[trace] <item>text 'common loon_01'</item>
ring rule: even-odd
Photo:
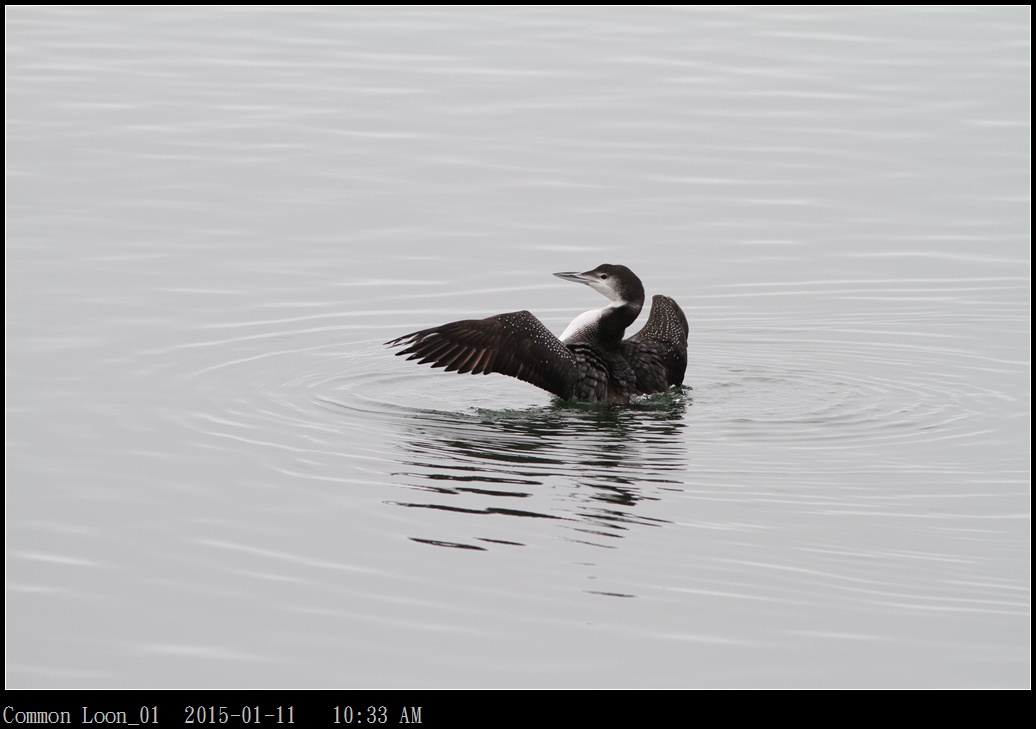
[[[497,373],[514,377],[545,390],[565,400],[576,399],[594,402],[629,403],[640,397],[663,392],[683,383],[687,360],[688,321],[678,304],[668,296],[654,295],[648,323],[633,337],[622,339],[627,328],[637,319],[646,298],[642,281],[628,268],[621,265],[603,264],[590,271],[554,273],[558,277],[590,286],[611,300],[607,306],[581,314],[568,326],[559,339],[528,311],[506,313],[479,319],[458,321],[408,334],[385,343],[389,346],[406,346],[395,354],[452,372],[476,374]]]

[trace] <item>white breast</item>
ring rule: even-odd
[[[568,326],[562,334],[560,338],[562,342],[567,343],[580,340],[584,331],[588,329],[596,328],[597,323],[600,319],[611,307],[604,307],[606,308],[586,311],[575,318]]]

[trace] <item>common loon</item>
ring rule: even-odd
[[[499,314],[488,318],[458,321],[409,334],[385,343],[391,347],[407,345],[398,355],[409,355],[406,359],[460,373],[480,374],[499,373],[525,381],[564,399],[579,399],[594,402],[630,403],[634,397],[662,392],[682,383],[686,369],[688,324],[682,309],[670,296],[654,295],[650,317],[642,331],[623,341],[624,330],[636,320],[646,299],[642,282],[628,267],[605,263],[590,271],[554,273],[560,278],[588,285],[611,300],[604,308],[588,311],[575,318],[559,339],[528,311]]]

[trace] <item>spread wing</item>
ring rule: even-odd
[[[460,373],[481,374],[497,373],[517,378],[566,399],[573,396],[578,373],[577,360],[571,351],[534,316],[528,310],[497,315],[482,319],[459,321],[412,333],[386,343],[387,346],[407,346],[396,355],[409,355],[406,359]]]
[[[663,392],[672,386],[682,384],[687,364],[687,347],[688,325],[686,317],[680,307],[671,297],[656,294],[652,301],[652,309],[648,320],[642,330],[622,343],[622,353],[636,374],[638,391],[646,394]]]

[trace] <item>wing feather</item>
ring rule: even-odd
[[[622,343],[622,353],[636,374],[637,388],[641,393],[647,394],[664,391],[683,382],[687,363],[687,340],[689,328],[685,313],[671,297],[656,294],[652,301],[652,309],[648,320],[642,330]]]
[[[578,373],[576,356],[529,311],[518,311],[480,319],[459,321],[409,334],[386,343],[387,346],[405,346],[397,355],[412,360],[464,374],[482,374],[497,373],[517,378],[566,399],[573,397]]]

